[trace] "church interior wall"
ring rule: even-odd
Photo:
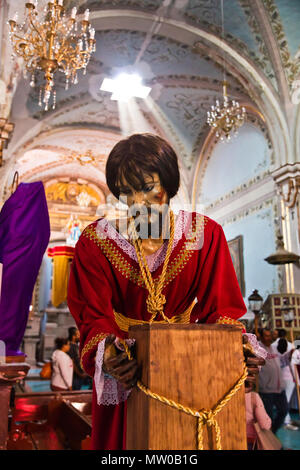
[[[228,241],[233,239],[240,235],[243,235],[243,249],[244,267],[245,289],[245,302],[254,289],[258,289],[261,296],[265,299],[270,294],[278,291],[279,287],[278,276],[276,267],[267,263],[264,259],[276,250],[275,241],[274,219],[275,215],[273,206],[269,203],[266,208],[262,203],[262,207],[248,214],[244,213],[234,221],[223,224],[224,235]]]
[[[221,142],[216,144],[208,161],[205,173],[200,182],[201,186],[201,194],[198,201],[206,207],[216,202],[219,198],[224,197],[234,191],[240,186],[246,187],[251,180],[265,177],[271,165],[271,151],[268,147],[268,143],[261,130],[246,122],[243,127],[239,130],[239,134],[229,142]]]
[[[278,275],[276,267],[270,265],[263,259],[276,250],[277,208],[277,198],[273,182],[270,176],[270,169],[272,165],[272,151],[266,137],[260,129],[251,123],[245,123],[235,138],[229,142],[220,142],[215,145],[207,162],[203,166],[204,174],[199,183],[201,189],[196,203],[204,207],[204,213],[218,222],[222,225],[227,241],[231,240],[239,236],[243,237],[243,256],[245,288],[245,302],[253,289],[257,289],[265,299],[269,294],[278,290],[279,286]]]

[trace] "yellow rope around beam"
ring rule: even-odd
[[[244,364],[244,368],[242,376],[217,405],[210,410],[200,409],[202,410],[196,410],[192,409],[165,397],[153,392],[149,389],[140,381],[137,382],[138,388],[148,396],[180,411],[182,411],[197,418],[197,450],[204,450],[203,441],[203,429],[205,425],[215,428],[215,441],[217,450],[222,450],[221,441],[221,430],[215,417],[236,393],[237,393],[244,383],[248,374],[246,364]],[[129,360],[132,360],[132,356],[129,348],[124,339],[122,343],[128,356]]]
[[[132,234],[132,240],[135,247],[140,269],[144,282],[149,294],[146,302],[148,311],[151,315],[150,321],[145,323],[153,323],[157,315],[161,315],[164,321],[171,324],[172,320],[165,316],[163,309],[166,301],[165,297],[162,293],[168,264],[172,249],[174,237],[174,214],[170,210],[170,236],[165,259],[161,275],[156,285],[155,284],[148,266],[142,245],[142,241],[138,238],[133,219],[131,221],[130,230]],[[176,409],[184,412],[197,418],[197,446],[198,450],[203,450],[203,427],[207,425],[215,429],[216,450],[222,450],[221,441],[221,432],[215,416],[239,390],[247,378],[248,372],[245,364],[242,376],[232,388],[217,405],[210,410],[200,409],[202,410],[195,410],[155,393],[143,385],[141,381],[137,382],[137,387],[148,396]],[[129,348],[125,340],[121,340],[130,361],[133,359]],[[123,321],[121,315],[117,318],[122,321],[123,328],[128,330],[129,324]]]

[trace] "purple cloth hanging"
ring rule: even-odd
[[[43,183],[38,181],[33,183],[20,183],[17,189],[5,203],[2,208],[0,215],[0,258],[3,264],[2,286],[0,304],[0,339],[6,343],[6,356],[23,355],[19,349],[24,336],[34,287],[45,251],[50,237],[50,226],[48,210]]]

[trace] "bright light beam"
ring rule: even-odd
[[[146,99],[145,98],[150,94],[151,88],[142,85],[140,76],[136,74],[122,73],[114,79],[104,78],[100,90],[105,91],[112,93],[111,100],[124,101],[125,102],[134,97]]]

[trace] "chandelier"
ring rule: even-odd
[[[216,100],[215,105],[211,105],[211,110],[207,112],[207,122],[212,129],[215,130],[215,135],[222,141],[230,141],[231,137],[237,135],[239,129],[245,121],[246,113],[245,107],[240,107],[239,101],[232,100],[231,104],[228,98],[227,91],[226,71],[225,64],[225,56],[223,50],[223,105],[220,104],[219,100]],[[223,0],[221,0],[222,35],[222,39],[224,42],[224,9]]]
[[[28,71],[31,75],[30,86],[35,87],[36,73],[42,70],[45,80],[45,86],[40,88],[39,103],[40,107],[44,102],[44,109],[48,111],[50,99],[52,96],[52,108],[55,109],[56,101],[56,95],[54,77],[55,72],[60,71],[65,74],[66,84],[64,88],[68,89],[69,85],[78,83],[77,71],[83,69],[84,76],[92,53],[96,50],[95,30],[91,26],[89,20],[89,10],[85,11],[84,16],[79,25],[76,19],[77,7],[72,8],[71,16],[67,17],[63,4],[63,0],[50,0],[44,10],[44,18],[39,18],[38,5],[38,0],[25,3],[25,20],[21,23],[17,24],[18,12],[13,20],[9,20],[10,30],[10,38],[13,50],[13,56],[20,56],[24,61],[24,73],[25,79]]]
[[[239,128],[243,125],[246,116],[246,112],[245,107],[240,107],[239,102],[234,100],[230,103],[227,94],[227,84],[225,80],[223,83],[223,105],[221,105],[218,99],[215,104],[211,106],[211,111],[207,111],[207,122],[215,131],[215,135],[222,141],[226,140],[229,141],[232,135],[236,136]]]

